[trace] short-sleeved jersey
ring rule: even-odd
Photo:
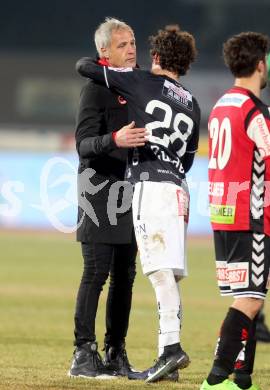
[[[149,139],[145,146],[132,149],[129,154],[127,173],[127,179],[134,183],[143,180],[158,182],[165,181],[172,182],[179,185],[185,177],[182,161],[186,153],[195,153],[198,146],[199,133],[200,111],[197,101],[188,90],[183,87],[180,83],[168,77],[156,75],[136,68],[120,68],[102,67],[86,59],[81,59],[77,66],[79,73],[102,83],[106,83],[107,87],[112,88],[122,95],[128,102],[129,117],[130,121],[134,120],[137,127],[145,127],[150,134]]]
[[[211,223],[214,230],[247,230],[264,233],[270,235],[269,179],[270,175],[270,119],[269,108],[249,90],[239,87],[233,87],[220,98],[214,107],[210,115],[208,128],[209,134],[209,190]]]

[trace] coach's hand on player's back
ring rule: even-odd
[[[145,128],[137,128],[135,127],[135,123],[133,120],[131,123],[123,127],[118,131],[117,131],[114,139],[117,146],[120,147],[135,147],[144,146],[145,144],[148,140],[147,136],[149,135]]]

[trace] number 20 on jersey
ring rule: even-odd
[[[209,125],[209,136],[212,141],[211,154],[209,164],[209,169],[216,169],[223,170],[226,166],[230,158],[231,152],[232,143],[231,128],[231,123],[229,118],[225,117],[221,122],[216,118],[212,119]]]

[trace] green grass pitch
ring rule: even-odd
[[[205,377],[211,365],[218,331],[230,299],[220,297],[216,286],[212,242],[211,238],[199,239],[189,238],[189,277],[182,282],[181,290],[183,295],[184,319],[182,334],[182,343],[184,348],[190,355],[192,362],[190,366],[181,372],[181,381],[177,385],[166,381],[156,384],[146,385],[142,382],[133,382],[123,379],[111,381],[102,381],[82,379],[69,379],[67,375],[73,351],[73,314],[76,295],[82,269],[82,263],[79,246],[72,238],[58,234],[33,234],[7,233],[1,232],[0,237],[1,256],[0,264],[0,389],[22,390],[27,389],[53,390],[72,389],[175,389],[184,390],[199,389],[199,385]],[[138,261],[138,272],[134,288],[133,305],[127,342],[127,349],[130,360],[135,367],[143,369],[151,365],[157,354],[157,315],[153,291],[148,280],[143,276]],[[258,344],[255,381],[265,390],[270,390],[270,345]],[[100,299],[96,330],[100,348],[103,340],[106,293],[106,287]],[[270,319],[270,305],[266,303],[266,314],[269,325]]]

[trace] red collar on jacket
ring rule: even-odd
[[[110,63],[106,60],[108,59],[103,58],[99,58],[97,61],[98,64],[104,66],[110,66]],[[139,68],[139,66],[140,65],[136,64],[136,68]]]
[[[103,66],[110,66],[109,61],[108,63],[107,59],[103,58],[101,58],[98,60],[98,64],[102,65]]]

